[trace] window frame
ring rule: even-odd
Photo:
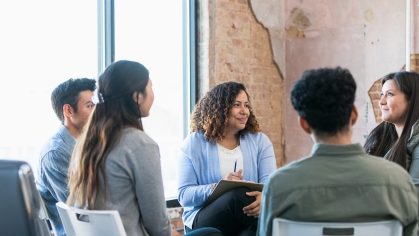
[[[197,16],[197,2],[194,0],[182,0],[183,17],[182,21],[183,27],[183,35],[188,37],[183,37],[183,48],[188,49],[183,51],[183,60],[187,62],[183,66],[183,83],[184,91],[189,91],[189,93],[184,93],[183,104],[184,102],[183,119],[184,130],[183,133],[184,138],[189,134],[189,122],[190,116],[198,100],[198,82],[197,78],[198,73],[197,48],[197,26],[196,22]],[[114,0],[97,0],[98,12],[98,75],[100,75],[106,67],[115,61],[115,7]]]
[[[197,70],[198,66],[197,55],[197,26],[196,22],[197,14],[197,2],[194,0],[182,0],[182,5],[183,17],[182,21],[183,27],[183,49],[183,61],[185,62],[183,65],[183,85],[184,91],[190,91],[188,92],[184,92],[183,97],[184,108],[183,109],[183,136],[184,138],[190,133],[189,125],[190,115],[194,108],[198,98],[197,93],[198,89]],[[114,0],[97,0],[98,12],[98,76],[102,73],[105,68],[115,61],[115,4]],[[181,207],[176,197],[166,198],[167,207]]]

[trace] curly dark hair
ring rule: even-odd
[[[245,92],[249,101],[249,110],[250,114],[244,129],[239,131],[237,135],[239,137],[243,137],[248,132],[255,133],[261,131],[258,121],[250,104],[250,97],[247,92],[245,87],[242,83],[232,82],[226,82],[216,86],[204,95],[205,96],[199,100],[194,109],[191,119],[191,132],[202,132],[207,140],[208,141],[213,143],[224,138],[227,130],[226,128],[231,109],[237,97],[241,91]]]
[[[338,67],[334,68],[323,68],[305,71],[299,80],[295,82],[291,92],[291,98],[292,104],[299,116],[306,120],[317,136],[324,136],[322,135],[332,136],[349,128],[349,122],[354,104],[356,88],[356,83],[352,75],[349,70]]]
[[[74,110],[77,114],[78,109],[77,105],[80,99],[80,92],[89,90],[93,92],[96,88],[96,80],[87,78],[80,78],[74,79],[72,78],[58,85],[53,91],[51,95],[51,103],[54,111],[61,123],[64,123],[63,106],[68,103]]]

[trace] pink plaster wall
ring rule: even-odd
[[[400,70],[405,65],[405,14],[406,10],[405,1],[383,0],[270,0],[250,0],[253,11],[260,22],[269,29],[275,58],[284,77],[284,101],[285,155],[288,163],[309,154],[313,143],[297,124],[297,115],[290,102],[290,91],[294,82],[298,79],[303,71],[312,68],[341,66],[350,70],[355,78],[358,86],[355,103],[359,112],[358,122],[354,125],[353,141],[363,144],[366,136],[376,125],[368,91],[375,81],[388,73]],[[412,22],[418,19],[418,0],[412,0]],[[417,51],[419,46],[417,42],[412,44],[412,51]],[[418,33],[418,24],[412,23],[412,30]],[[412,31],[412,39],[417,41],[418,37]]]
[[[419,0],[411,0],[411,23],[412,21],[411,30],[412,34],[411,35],[411,53],[414,54],[419,54]]]

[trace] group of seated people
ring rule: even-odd
[[[186,235],[272,235],[272,220],[277,217],[298,221],[323,222],[363,222],[397,220],[403,225],[403,235],[416,235],[418,222],[418,199],[415,184],[419,185],[419,124],[419,75],[414,72],[398,72],[383,77],[380,105],[383,122],[374,129],[366,140],[364,147],[351,141],[353,127],[359,115],[354,103],[357,85],[348,69],[338,67],[306,70],[291,90],[291,102],[298,115],[298,121],[303,131],[310,136],[314,144],[310,155],[278,168],[272,143],[262,132],[244,83],[226,82],[215,86],[198,101],[191,116],[191,132],[185,139],[177,155],[178,202],[184,208],[183,217]],[[95,79],[71,79],[59,85],[51,94],[52,106],[62,124],[56,134],[48,140],[40,155],[36,184],[45,204],[49,218],[58,235],[66,235],[55,204],[62,201],[73,207],[95,210],[118,210],[127,235],[179,235],[172,228],[166,210],[158,144],[144,132],[141,118],[147,117],[154,100],[152,85],[147,68],[138,62],[123,60],[110,64],[99,77],[97,91]],[[204,204],[221,179],[256,182],[264,184],[262,193],[241,186],[230,190],[209,204]]]

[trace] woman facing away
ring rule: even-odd
[[[144,132],[141,117],[147,117],[154,100],[154,95],[148,70],[138,62],[122,60],[115,62],[108,66],[99,78],[95,110],[92,113],[83,133],[77,142],[71,161],[69,172],[69,184],[70,194],[66,204],[73,206],[95,210],[117,210],[121,217],[127,235],[180,235],[172,229],[166,210],[158,145]]]
[[[419,150],[418,146],[419,140],[419,77],[418,73],[402,71],[403,72],[392,73],[385,76],[382,81],[382,87],[381,98],[379,102],[380,108],[382,112],[382,116],[383,122],[373,129],[364,144],[364,148],[369,154],[383,157],[398,164],[407,170],[412,178],[415,185],[419,185]]]
[[[269,174],[276,170],[276,162],[272,145],[268,137],[262,133],[255,115],[249,101],[249,96],[243,83],[227,82],[218,85],[208,92],[196,105],[191,118],[191,133],[186,137],[178,155],[178,200],[184,208],[183,219],[185,226],[186,232],[208,226],[219,229],[225,235],[255,235],[261,202],[261,192],[251,191],[247,188],[236,188],[226,193],[207,206],[203,207],[212,190],[221,179],[234,180],[243,180],[264,183],[268,180]]]

